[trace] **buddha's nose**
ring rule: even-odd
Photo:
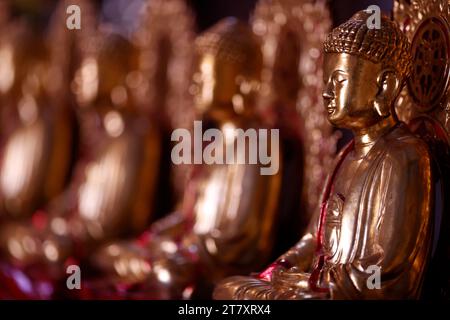
[[[322,95],[324,99],[332,99],[333,97],[334,96],[330,93],[326,91],[324,91]]]
[[[329,101],[333,99],[334,98],[334,94],[329,90],[327,89],[323,91],[322,96],[325,101]]]

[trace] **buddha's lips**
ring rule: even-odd
[[[333,103],[329,103],[331,104],[328,104],[326,108],[328,113],[328,114],[332,114],[336,109],[336,105]]]

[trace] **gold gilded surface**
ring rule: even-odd
[[[79,65],[74,73],[71,88],[77,103],[81,137],[80,152],[76,168],[69,187],[39,214],[45,214],[44,226],[34,226],[34,219],[21,225],[14,223],[3,225],[1,235],[4,252],[13,262],[23,266],[33,262],[46,263],[60,263],[66,259],[77,255],[76,246],[82,246],[84,253],[89,253],[92,248],[106,240],[142,231],[150,221],[153,212],[160,161],[160,138],[158,129],[142,111],[136,92],[142,84],[131,80],[141,78],[138,60],[140,50],[134,44],[118,35],[92,28],[91,33],[84,36],[84,47],[80,49]],[[61,267],[56,274],[62,276],[65,272]],[[54,276],[48,268],[48,277]]]
[[[194,65],[195,20],[193,12],[185,0],[155,0],[144,2],[142,10],[142,20],[141,25],[135,36],[136,40],[140,47],[142,52],[139,59],[139,64],[143,74],[144,84],[137,92],[137,96],[141,102],[141,108],[151,115],[152,119],[158,122],[163,132],[162,139],[169,142],[171,131],[177,128],[190,128],[196,116],[192,92],[192,76]],[[174,202],[179,202],[181,198],[192,167],[187,164],[170,166],[170,183],[175,193]]]
[[[80,161],[79,170],[66,196],[73,199],[68,209],[62,198],[52,206],[56,216],[67,215],[68,210],[73,211],[68,218],[69,225],[75,226],[68,234],[77,241],[98,243],[113,238],[140,231],[150,222],[154,206],[161,148],[160,133],[143,106],[139,93],[146,86],[139,60],[142,54],[140,47],[126,39],[98,28],[85,38],[85,43],[81,50],[82,58],[73,78],[71,86],[79,107],[79,116],[85,126],[82,130],[82,138],[88,149],[86,153],[87,161]]]
[[[298,132],[302,142],[303,156],[303,172],[309,173],[303,175],[301,201],[304,207],[302,214],[302,222],[307,224],[316,209],[320,199],[321,190],[335,153],[337,137],[327,119],[321,96],[323,85],[322,65],[323,57],[322,48],[326,35],[330,31],[331,19],[328,9],[324,1],[296,0],[259,0],[257,4],[251,19],[252,31],[260,38],[263,58],[263,68],[261,76],[261,88],[258,95],[257,104],[258,109],[266,115],[275,127],[281,127]]]
[[[427,145],[409,131],[405,125],[397,120],[394,110],[394,103],[401,90],[411,62],[408,40],[394,23],[382,16],[381,29],[367,32],[367,13],[359,12],[348,21],[330,33],[325,43],[324,74],[325,87],[323,94],[329,121],[335,125],[352,130],[355,136],[354,141],[341,152],[337,158],[334,172],[330,176],[324,190],[322,206],[317,209],[308,231],[298,244],[284,255],[265,272],[253,277],[234,277],[223,280],[216,288],[213,296],[217,299],[397,299],[419,297],[431,246],[431,212],[433,196],[430,157]],[[365,271],[373,265],[380,270],[380,288],[369,288],[367,280],[370,274]],[[380,50],[371,55],[371,47],[362,45],[373,39]],[[386,50],[390,55],[375,54]]]
[[[433,180],[436,192],[434,211],[434,230],[432,255],[424,285],[424,297],[438,299],[450,299],[450,279],[446,271],[450,265],[450,257],[448,249],[450,245],[450,225],[446,195],[449,189],[450,178],[449,163],[449,128],[449,60],[450,9],[449,2],[445,0],[424,1],[420,0],[408,1],[399,0],[394,2],[394,18],[411,42],[412,46],[413,69],[407,85],[403,90],[396,106],[399,116],[403,121],[407,122],[412,130],[427,141],[431,151],[435,165]]]
[[[42,33],[29,30],[29,26],[22,22],[8,19],[7,6],[5,6],[0,31],[0,54],[1,58],[0,69],[0,88],[2,145],[2,152],[0,162],[0,218],[8,218],[20,219],[29,217],[32,213],[62,191],[71,168],[70,163],[72,152],[70,146],[73,139],[73,124],[70,117],[69,101],[64,98],[56,101],[56,96],[64,97],[64,89],[53,91],[49,90],[50,79],[48,71],[54,62],[48,46],[42,42]]]
[[[411,74],[406,86],[402,92],[397,104],[397,111],[400,119],[408,123],[411,119],[415,118],[421,114],[428,113],[438,120],[448,129],[448,96],[449,72],[449,57],[450,53],[449,42],[449,2],[444,0],[414,0],[410,2],[400,1],[394,1],[394,18],[410,41],[412,45],[413,66]]]
[[[142,54],[140,58],[140,66],[148,81],[148,87],[142,97],[146,102],[144,107],[152,109],[156,117],[161,117],[165,125],[169,128],[185,127],[191,124],[195,116],[193,106],[192,96],[187,89],[191,84],[194,61],[195,20],[192,12],[185,0],[156,0],[145,2],[143,10],[143,23],[136,36],[138,42],[142,50]]]
[[[140,283],[144,292],[151,292],[151,298],[188,298],[194,290],[206,290],[216,281],[227,275],[250,270],[267,259],[272,245],[273,231],[272,224],[274,220],[280,185],[280,174],[270,175],[259,175],[260,166],[251,164],[220,164],[198,167],[186,190],[183,205],[180,210],[153,224],[143,241],[114,243],[101,249],[92,259],[95,266],[104,272],[109,281],[117,283]],[[198,57],[194,78],[196,107],[204,122],[224,133],[224,150],[234,147],[236,136],[227,134],[231,128],[263,128],[255,116],[255,96],[259,87],[261,64],[259,45],[248,26],[230,18],[222,21],[201,35],[196,41]],[[131,290],[126,297],[134,297]]]

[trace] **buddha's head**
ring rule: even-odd
[[[114,110],[121,112],[131,110],[135,108],[133,97],[133,89],[137,86],[142,84],[142,77],[138,70],[138,50],[135,45],[126,39],[116,34],[107,32],[101,32],[88,38],[83,50],[84,54],[81,60],[80,65],[75,74],[72,84],[72,89],[75,95],[78,105],[82,108],[93,108],[101,113],[108,112]]]
[[[226,18],[198,37],[196,41],[197,62],[194,77],[194,94],[196,107],[200,114],[209,116],[216,120],[225,120],[237,115],[242,116],[247,116],[253,112],[255,94],[259,88],[262,63],[262,57],[259,44],[251,30],[247,25],[233,18]]]
[[[329,121],[334,125],[353,130],[360,130],[374,125],[387,117],[394,116],[394,103],[402,88],[411,66],[410,45],[406,37],[395,23],[382,15],[380,29],[369,29],[367,21],[371,15],[363,10],[354,15],[351,19],[335,29],[328,35],[324,45],[324,81],[325,85],[323,95]]]
[[[42,35],[39,31],[27,29],[29,26],[23,23],[11,23],[6,30],[0,30],[0,99],[6,99],[2,107],[6,109],[11,108],[17,112],[18,118],[22,124],[32,124],[37,119],[42,108],[47,106],[48,85],[50,81],[47,70],[49,66],[50,57],[48,49],[42,40]],[[9,34],[6,31],[13,29]]]

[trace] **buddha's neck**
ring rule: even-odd
[[[356,130],[353,131],[355,144],[354,146],[355,156],[359,158],[360,157],[364,157],[370,150],[376,141],[392,129],[398,122],[395,118],[391,115],[371,127],[356,131]]]

